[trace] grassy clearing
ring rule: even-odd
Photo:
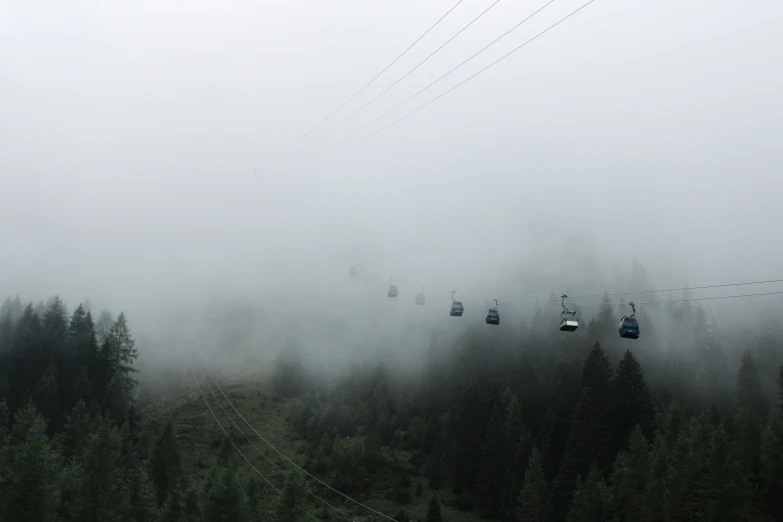
[[[224,434],[206,404],[193,380],[156,397],[143,408],[141,430],[149,438],[154,437],[167,418],[175,424],[185,474],[194,482],[201,482],[212,462],[218,457]],[[299,466],[304,466],[305,445],[290,431],[286,417],[292,401],[279,399],[272,390],[269,377],[261,375],[246,375],[241,377],[226,378],[217,382],[226,396],[258,433]],[[261,439],[236,413],[210,379],[201,379],[199,383],[215,415],[236,445],[259,472],[277,488],[283,488],[284,475],[275,466],[286,472],[294,467]],[[373,477],[372,495],[352,498],[392,518],[402,506],[384,497],[411,456],[408,452],[385,447],[384,453],[395,465],[393,471]],[[309,476],[306,481],[308,489],[357,520],[365,521],[385,519],[327,489]],[[425,519],[430,493],[426,481],[411,474],[411,503],[404,507],[412,520]],[[444,504],[453,504],[453,494],[447,489],[440,491],[444,521],[465,522],[480,520],[475,514],[462,512]],[[323,518],[323,503],[308,495],[304,508],[318,518]],[[275,494],[268,485],[264,510],[273,510]],[[238,454],[236,458],[243,473],[256,474]],[[424,483],[424,496],[416,497],[414,493],[419,479]],[[329,518],[336,521],[344,518],[337,511],[329,510]],[[244,435],[235,429],[232,420]]]

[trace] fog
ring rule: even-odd
[[[544,4],[504,0],[403,81],[329,135],[324,134],[411,69],[489,5],[489,1],[466,0],[364,92],[305,139],[295,141],[342,104],[455,4],[454,0],[378,2],[164,2],[105,3],[7,2],[0,13],[0,293],[38,302],[58,293],[72,308],[88,295],[94,307],[127,312],[145,364],[246,364],[248,357],[298,343],[321,355],[326,368],[378,353],[366,346],[416,353],[436,335],[454,338],[470,324],[479,325],[494,296],[509,313],[532,313],[533,296],[705,285],[780,278],[781,248],[777,226],[783,216],[780,137],[783,133],[783,42],[777,27],[783,8],[778,2],[657,2],[598,0],[508,58],[417,113],[370,138],[361,139],[459,83],[577,8],[582,2],[559,0],[495,45],[402,108],[351,138],[345,138],[435,80]],[[773,296],[703,303],[708,312],[748,326],[781,300]],[[447,315],[451,289],[466,300],[466,318],[458,327]],[[698,297],[783,290],[783,285],[702,291]],[[390,304],[385,295],[389,276],[401,287],[398,301]],[[647,282],[630,276],[634,260],[646,269]],[[412,303],[421,286],[429,299],[425,308]],[[347,276],[351,265],[358,266],[359,278]]]

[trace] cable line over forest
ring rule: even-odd
[[[452,7],[421,35],[390,63],[366,84],[340,106],[309,131],[298,138],[295,142],[297,142],[309,135],[332,117],[374,82],[387,70],[403,56],[425,36],[465,0],[460,0]]]

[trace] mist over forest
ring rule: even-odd
[[[560,0],[540,3],[463,0],[360,2],[355,0],[231,3],[138,0],[131,7],[90,1],[71,6],[49,0],[0,7],[0,521],[176,522],[342,520],[357,522],[783,521],[783,248],[779,238],[783,120],[779,2],[658,1]],[[563,306],[576,313],[577,330],[560,331]],[[641,334],[633,340],[621,319],[634,312]],[[454,314],[451,298],[464,303],[464,315]],[[497,302],[498,325],[486,317]]]

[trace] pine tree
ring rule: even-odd
[[[159,514],[156,505],[156,494],[154,486],[150,480],[143,463],[138,463],[131,468],[125,481],[123,488],[124,496],[126,501],[125,512],[123,517],[124,521],[133,522],[157,522]]]
[[[650,456],[650,461],[649,472],[646,490],[644,497],[644,513],[643,520],[656,521],[660,521],[665,520],[665,506],[668,493],[668,452],[664,437],[658,436],[655,440]]]
[[[707,499],[706,512],[711,520],[748,520],[749,510],[750,491],[747,479],[741,468],[736,447],[728,438],[723,428],[719,426],[712,431],[710,444],[706,486],[702,494]]]
[[[549,495],[548,486],[544,474],[543,464],[541,456],[535,447],[532,451],[528,462],[523,485],[519,497],[519,505],[517,513],[518,521],[543,522],[549,520],[548,495]]]
[[[643,517],[645,508],[645,499],[647,487],[647,478],[649,471],[649,449],[641,428],[637,425],[630,438],[629,450],[620,452],[616,459],[613,471],[611,475],[611,510],[617,519],[624,520],[637,520]]]
[[[79,401],[67,416],[64,428],[55,438],[58,447],[63,455],[67,458],[82,455],[89,436],[91,425],[90,414],[84,401]]]
[[[63,361],[63,355],[67,355],[66,350],[68,323],[67,314],[64,303],[58,296],[54,296],[47,307],[42,317],[42,340],[52,361],[55,357]]]
[[[304,495],[304,486],[300,476],[293,472],[289,472],[286,478],[283,490],[278,500],[277,513],[279,520],[286,522],[293,522],[301,512],[300,504]]]
[[[184,522],[188,519],[184,518],[182,493],[179,487],[172,490],[161,513],[161,517],[160,518],[161,522]]]
[[[585,387],[576,410],[573,416],[565,450],[559,470],[553,484],[554,507],[561,508],[567,505],[575,486],[576,476],[586,476],[592,465],[596,464],[602,470],[601,464],[611,453],[608,447],[607,440],[610,424],[606,414],[605,405],[600,403],[597,396],[590,387]],[[563,516],[564,512],[559,512],[557,516]]]
[[[121,469],[118,465],[120,459],[121,445],[121,439],[118,431],[107,419],[101,418],[94,432],[90,434],[83,456],[83,467],[82,482],[79,493],[79,504],[76,518],[80,520],[90,520],[111,521],[119,519],[119,507],[116,502],[116,495],[121,485],[122,476]]]
[[[615,428],[614,433],[617,444],[614,450],[627,449],[632,431],[636,425],[640,425],[643,434],[649,438],[653,437],[654,415],[649,393],[642,369],[630,350],[626,350],[624,357],[619,363],[618,372],[614,382],[614,393],[616,406],[615,411]]]
[[[428,505],[426,517],[426,522],[442,522],[441,512],[441,508],[439,500],[437,494],[433,494]]]
[[[17,414],[10,445],[4,448],[0,447],[0,472],[0,520],[7,522],[21,522],[31,520],[46,522],[56,520],[56,509],[59,501],[58,464],[58,456],[52,448],[46,433],[46,420],[29,404]]]
[[[96,335],[98,343],[102,344],[110,334],[114,320],[110,312],[106,309],[101,311],[95,324]]]
[[[8,438],[11,420],[11,415],[5,399],[0,399],[0,448],[5,445]]]
[[[181,471],[180,456],[176,440],[174,426],[169,418],[164,425],[150,455],[150,473],[157,492],[157,505],[162,506],[166,501],[170,492],[176,487]]]
[[[32,390],[32,399],[40,413],[46,418],[48,434],[52,435],[59,430],[61,423],[60,414],[61,416],[60,396],[58,384],[53,374],[53,369],[50,368]]]
[[[578,478],[570,510],[569,509],[567,520],[569,522],[602,522],[608,520],[607,511],[607,505],[608,495],[606,486],[601,477],[601,472],[598,467],[594,465],[591,469],[586,481],[582,482],[581,477]]]
[[[597,395],[602,398],[611,396],[612,392],[612,371],[611,364],[608,357],[602,347],[600,342],[596,341],[589,353],[584,365],[582,379],[582,386],[592,388]]]
[[[779,370],[778,383],[778,393],[780,414],[783,418],[783,365],[782,363]]]
[[[235,470],[231,468],[221,467],[214,477],[216,482],[211,484],[205,495],[202,521],[207,522],[219,522],[226,521],[247,522],[249,517],[247,502],[245,491],[241,487]]]
[[[752,354],[748,349],[743,354],[740,368],[737,375],[737,399],[739,406],[745,409],[755,411],[758,416],[763,419],[767,417],[769,405],[758,374]]]
[[[763,431],[761,446],[761,475],[763,479],[761,490],[761,497],[765,510],[765,514],[772,520],[783,520],[783,420],[773,417]]]
[[[513,456],[507,449],[504,421],[505,414],[496,404],[487,427],[484,442],[479,456],[480,462],[479,470],[480,474],[477,485],[477,492],[483,515],[489,518],[497,518],[501,506],[505,471],[511,462]]]

